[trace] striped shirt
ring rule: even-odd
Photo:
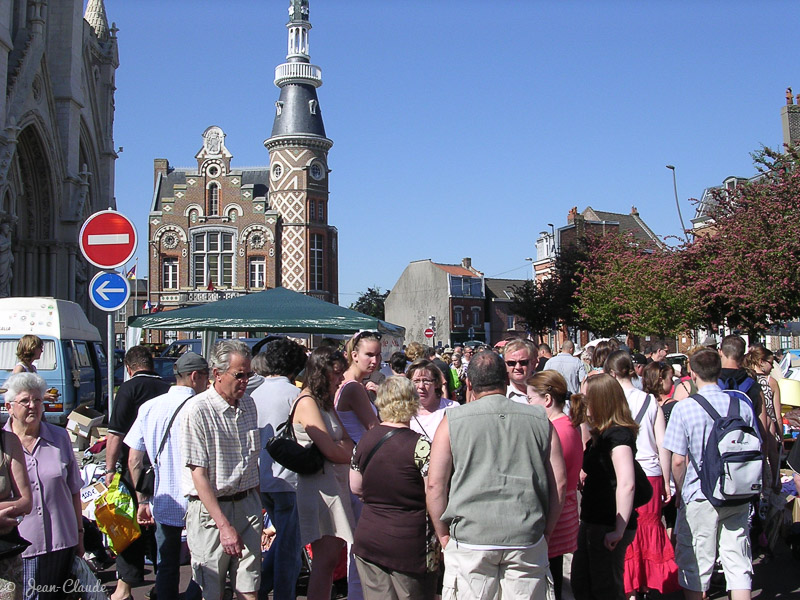
[[[206,468],[211,487],[217,497],[231,495],[249,490],[259,485],[259,471],[258,462],[260,443],[256,405],[247,393],[238,402],[238,406],[231,406],[213,387],[198,395],[187,404],[181,430],[181,452],[184,464],[183,489],[185,496],[197,496],[197,491],[193,483],[189,466]]]
[[[181,480],[182,466],[179,439],[181,421],[188,407],[189,401],[176,416],[156,465],[155,472],[155,491],[152,500],[152,512],[154,520],[164,525],[179,527],[184,526],[187,502],[181,491]],[[167,393],[145,402],[140,408],[136,420],[124,439],[124,443],[134,450],[146,452],[151,462],[155,464],[156,455],[164,437],[166,428],[175,412],[183,402],[195,394],[191,387],[174,385]]]

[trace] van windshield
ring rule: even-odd
[[[0,340],[0,369],[5,370],[12,370],[19,361],[16,354],[19,338],[6,338]],[[54,340],[44,339],[44,348],[42,356],[39,360],[34,362],[37,369],[43,371],[56,369],[57,364],[56,355],[56,348]]]

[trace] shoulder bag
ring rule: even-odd
[[[153,464],[151,464],[141,471],[134,487],[136,491],[147,497],[153,497],[155,490],[155,466],[169,436],[172,425],[177,415],[183,407],[193,396],[190,396],[181,403],[173,414],[166,428],[156,455],[153,460]]]
[[[325,458],[314,442],[308,448],[297,442],[293,426],[293,417],[300,398],[298,398],[294,404],[287,420],[278,427],[275,435],[267,441],[265,448],[274,461],[287,469],[299,474],[308,475],[316,473],[323,469]]]
[[[17,526],[14,526],[12,530],[4,534],[0,535],[0,560],[16,556],[22,553],[31,543],[20,535]],[[3,438],[5,432],[0,429],[0,454],[2,457],[2,462],[0,468],[7,468],[9,478],[12,477],[10,466],[6,456]]]

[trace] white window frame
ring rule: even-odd
[[[236,286],[236,251],[237,235],[235,230],[224,228],[204,228],[191,231],[192,249],[192,261],[191,268],[192,284],[196,289],[205,288],[212,282],[215,288],[227,288]],[[210,257],[217,257],[216,277],[212,281],[211,265]],[[213,236],[219,236],[217,241],[216,250],[210,249]],[[229,250],[222,250],[225,246],[225,236],[230,236]],[[229,283],[225,281],[225,274],[228,270],[230,275]],[[202,250],[198,242],[199,238],[203,239]],[[230,259],[228,267],[224,268],[227,257]]]
[[[250,257],[248,264],[248,283],[250,289],[262,289],[266,287],[266,257],[261,256],[259,257]]]
[[[178,258],[173,257],[170,257],[162,259],[161,288],[163,290],[176,290],[179,286],[179,265]]]

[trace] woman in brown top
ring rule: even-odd
[[[387,379],[379,388],[376,402],[382,421],[379,425],[365,433],[355,450],[351,464],[350,479],[351,490],[363,499],[364,507],[355,532],[354,549],[365,600],[433,600],[436,585],[438,549],[428,543],[434,538],[428,524],[425,501],[425,482],[430,452],[430,443],[408,427],[420,404],[413,384],[405,377],[395,376]]]

